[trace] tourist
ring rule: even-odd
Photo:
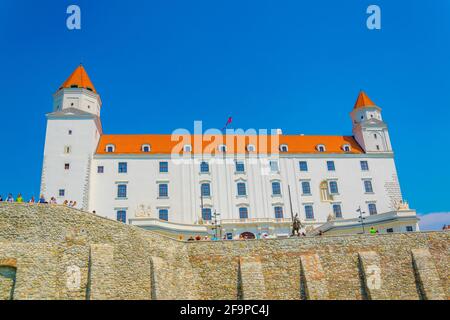
[[[30,205],[31,204],[35,203],[35,198],[33,195],[29,201]]]
[[[0,202],[3,202],[3,199],[1,195],[0,196]]]
[[[92,213],[95,215],[96,213],[96,211],[94,209]]]
[[[323,231],[321,230],[320,229],[318,235],[321,236],[323,235]]]
[[[14,199],[11,193],[8,195],[8,196],[6,201],[10,203],[14,202]]]
[[[68,204],[68,207],[73,207],[73,203],[71,200]]]
[[[39,198],[39,199],[38,203],[42,204],[46,204],[47,203],[43,194],[41,194]]]
[[[19,193],[16,199],[16,202],[19,203],[23,203],[23,198],[20,193]]]
[[[371,233],[369,234],[374,234],[378,233],[378,230],[376,229],[372,226],[369,231]]]
[[[55,197],[51,197],[50,202],[50,204],[57,204],[56,199]]]
[[[75,208],[77,203],[76,201],[73,201],[72,207]]]
[[[64,200],[63,205],[66,206],[68,205],[68,200]]]
[[[194,239],[191,235],[188,239],[188,241],[194,241]]]
[[[210,238],[206,235],[204,238],[205,241],[208,241],[209,239]]]
[[[195,238],[196,241],[200,241],[201,240],[201,236],[199,235],[198,234]]]

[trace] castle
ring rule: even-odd
[[[247,238],[262,237],[284,237],[289,234],[293,217],[297,215],[308,233],[323,232],[333,234],[367,232],[367,225],[374,226],[382,233],[418,231],[417,216],[402,199],[388,128],[382,117],[381,110],[364,92],[360,92],[351,114],[353,136],[323,136],[285,135],[279,130],[266,134],[248,132],[240,133],[189,133],[130,135],[103,133],[101,118],[102,100],[84,68],[80,64],[53,96],[53,111],[47,115],[47,126],[42,173],[41,192],[47,198],[55,196],[60,204],[66,200],[76,201],[78,208],[112,219],[159,232],[186,236],[196,234],[214,234],[217,220],[220,224],[221,237],[233,239],[242,235]]]

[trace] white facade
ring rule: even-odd
[[[55,196],[60,204],[65,200],[76,201],[78,207],[112,219],[118,219],[118,215],[127,222],[139,221],[138,225],[145,227],[145,218],[149,221],[159,219],[160,211],[168,214],[168,224],[191,226],[212,223],[202,219],[202,207],[219,213],[223,233],[233,237],[246,231],[258,234],[286,235],[290,232],[291,214],[298,214],[302,222],[308,227],[319,227],[331,219],[355,219],[360,215],[356,211],[360,206],[365,215],[396,212],[403,200],[400,189],[387,127],[381,117],[381,110],[375,106],[355,108],[351,114],[355,139],[361,147],[362,152],[311,152],[305,153],[287,152],[270,155],[257,152],[253,154],[233,154],[210,156],[189,153],[182,161],[172,159],[171,154],[148,152],[121,153],[118,145],[111,144],[111,152],[103,152],[106,147],[98,141],[102,138],[100,118],[101,100],[96,93],[80,88],[62,88],[54,95],[54,110],[48,116],[41,191],[47,198]],[[209,184],[210,195],[201,196],[201,186],[205,183]],[[168,196],[160,196],[159,189],[161,184],[168,186]],[[200,164],[203,160],[209,164],[209,172],[201,172]],[[245,195],[238,195],[238,183],[245,183]],[[168,162],[168,172],[160,172],[160,162]],[[244,172],[237,172],[235,161],[243,162]],[[247,208],[248,218],[241,217],[240,208]],[[300,162],[306,162],[307,170],[300,170]],[[148,147],[152,148],[152,136],[148,135]],[[280,185],[281,193],[277,194],[277,181]]]

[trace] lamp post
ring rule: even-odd
[[[214,220],[212,229],[214,230],[216,240],[217,239],[221,239],[222,235],[221,234],[221,225],[217,223],[218,219],[217,219],[219,215],[220,217],[220,213],[217,213],[216,210],[214,210],[213,217]],[[220,234],[219,232],[220,230]]]
[[[363,212],[360,206],[359,207],[356,211],[359,212],[359,221],[361,224],[362,230],[362,234],[366,233],[365,232],[364,225],[364,221],[365,217],[363,217],[363,214],[365,214],[364,210]]]

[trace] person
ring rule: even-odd
[[[43,194],[41,194],[39,198],[39,199],[38,203],[43,204],[47,203]]]
[[[20,193],[19,193],[16,199],[16,202],[19,203],[23,203],[23,198]]]
[[[56,199],[55,197],[51,197],[50,203],[53,204],[57,204]]]
[[[73,203],[71,200],[68,204],[68,207],[73,207]]]
[[[68,205],[68,200],[64,200],[63,205],[66,206]]]
[[[442,229],[442,230],[446,230],[447,229],[447,225],[446,227],[445,223]],[[0,198],[1,199],[1,195]],[[2,200],[0,200],[0,201],[1,201]]]
[[[379,232],[377,231],[373,226],[371,227],[369,232],[371,233],[369,234],[375,234]]]
[[[3,199],[1,195],[0,196],[0,202],[3,202]]]
[[[188,241],[194,241],[194,239],[191,235],[188,239]]]
[[[8,196],[6,201],[11,203],[14,202],[14,199],[11,193],[8,195]]]
[[[96,211],[94,209],[92,213],[95,214],[96,214]]]
[[[35,203],[35,198],[33,195],[29,201],[30,205],[31,204]]]
[[[73,201],[72,207],[75,208],[77,203],[76,201]]]
[[[199,235],[198,234],[195,238],[195,240],[200,241],[201,240],[201,236]]]
[[[208,241],[209,239],[210,238],[206,235],[204,238],[205,241]]]
[[[317,235],[322,236],[323,234],[322,230],[319,230],[319,234]]]

